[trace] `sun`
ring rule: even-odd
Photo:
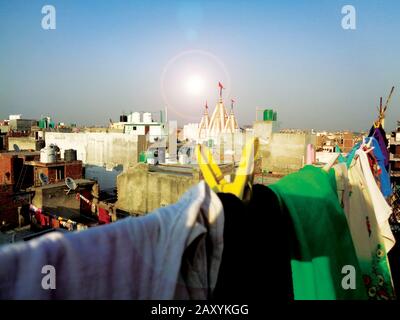
[[[205,84],[205,82],[203,78],[199,75],[191,75],[191,76],[187,78],[185,84],[187,92],[192,95],[199,95],[203,92]]]

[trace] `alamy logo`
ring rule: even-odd
[[[342,19],[341,24],[343,29],[348,30],[355,30],[356,28],[356,10],[354,6],[350,5],[345,5],[344,7],[343,5],[341,12],[345,15]]]
[[[52,290],[56,289],[56,271],[54,266],[50,265],[46,265],[42,267],[41,273],[46,275],[42,278],[41,285],[44,290]]]
[[[41,25],[44,30],[55,30],[56,28],[56,10],[54,6],[50,5],[45,5],[44,7],[43,5],[41,12],[45,15],[42,19]]]
[[[356,288],[356,271],[354,266],[350,265],[344,265],[341,271],[342,274],[346,274],[345,275],[342,280],[341,284],[343,289],[345,290],[349,290],[350,289],[355,290]]]

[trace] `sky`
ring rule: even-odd
[[[52,116],[56,122],[105,125],[111,117],[116,122],[122,112],[168,110],[168,120],[177,120],[180,125],[190,122],[199,122],[206,102],[212,111],[218,99],[218,80],[224,84],[223,97],[228,108],[234,98],[234,109],[241,126],[253,124],[256,116],[256,108],[276,110],[282,128],[313,128],[317,130],[368,130],[376,116],[380,97],[386,98],[392,86],[397,86],[388,109],[386,123],[388,129],[394,129],[400,114],[400,0],[282,0],[278,1],[234,0],[191,1],[87,0],[0,0],[0,118],[7,119],[9,114],[22,114],[24,118],[38,118],[43,115]],[[356,9],[356,30],[347,30],[342,28],[342,7],[349,4]],[[43,5],[52,5],[56,10],[56,30],[42,29]]]

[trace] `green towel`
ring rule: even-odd
[[[337,195],[335,175],[333,169],[328,173],[319,168],[312,166],[306,166],[298,172],[288,175],[269,187],[275,192],[280,200],[282,208],[288,211],[293,224],[294,234],[294,240],[291,244],[291,260],[294,294],[295,300],[326,300],[367,299],[366,289],[361,277],[361,273],[353,243],[344,212],[339,203]],[[348,265],[353,266],[355,271],[355,289],[343,289],[342,282],[348,273],[342,273],[342,268]]]

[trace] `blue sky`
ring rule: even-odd
[[[398,86],[387,114],[387,125],[391,130],[400,116],[400,4],[399,0],[343,1],[335,0],[227,1],[50,0],[0,0],[0,118],[7,118],[8,114],[21,113],[26,117],[36,118],[43,114],[54,116],[55,120],[83,124],[106,124],[109,118],[116,120],[122,111],[148,110],[157,111],[168,105],[169,118],[176,118],[181,123],[199,121],[205,99],[212,110],[217,99],[217,84],[220,79],[227,87],[224,98],[228,105],[231,97],[236,100],[235,110],[241,125],[250,124],[254,121],[256,107],[276,109],[282,127],[367,130],[377,115],[376,108],[380,96],[386,97],[392,85]],[[341,7],[349,3],[356,8],[357,30],[344,30],[341,26]],[[56,7],[57,30],[46,30],[41,29],[42,8],[46,3]],[[187,82],[192,73],[203,77],[203,89],[195,95],[187,93]]]

